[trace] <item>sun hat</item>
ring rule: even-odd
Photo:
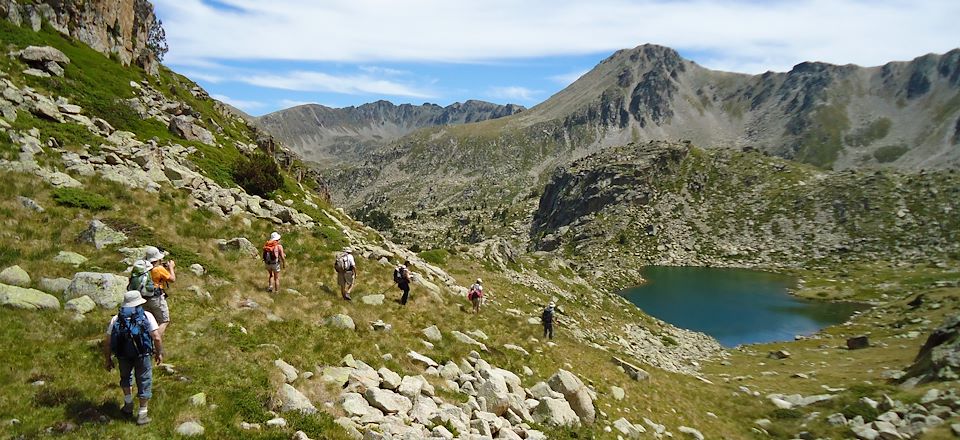
[[[145,254],[145,260],[151,263],[162,259],[166,256],[166,252],[161,252],[157,247],[151,246],[147,246]]]
[[[482,284],[482,280],[481,278],[477,278],[476,283],[478,284]]]
[[[138,275],[143,273],[149,271],[152,267],[151,263],[145,260],[138,260],[133,263],[132,273]]]
[[[552,301],[549,303],[549,307],[553,308],[556,305],[554,301]]]
[[[275,231],[270,234],[270,241],[277,241],[281,239],[281,235],[277,232]]]
[[[141,295],[140,291],[129,291],[124,294],[124,298],[122,304],[121,302],[121,307],[135,307],[143,304],[147,302]]]

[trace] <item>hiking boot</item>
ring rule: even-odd
[[[273,292],[273,288],[272,287],[268,287],[266,290],[269,294],[269,292]]]
[[[152,420],[147,413],[143,412],[145,413],[139,413],[137,420],[137,425],[144,425],[149,424]]]
[[[132,417],[133,415],[133,402],[129,402],[131,403],[124,403],[124,404],[121,409],[121,413],[125,415],[125,416]]]
[[[343,295],[343,299],[350,301],[353,299],[349,296],[351,295]]]

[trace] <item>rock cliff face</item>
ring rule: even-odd
[[[61,33],[76,39],[107,55],[115,56],[125,65],[135,64],[155,75],[162,54],[155,44],[162,32],[151,3],[146,0],[92,0],[88,1],[52,0],[39,0],[19,3],[14,0],[0,0],[0,16],[18,25],[32,27],[36,32],[44,21]]]
[[[313,104],[299,106],[279,111],[257,118],[257,124],[276,136],[288,146],[307,160],[326,163],[353,162],[365,152],[424,127],[475,122],[504,117],[521,112],[525,108],[513,104],[499,105],[481,101],[472,100],[443,107],[429,103],[418,106],[408,104],[396,105],[383,100],[355,107],[334,108]]]

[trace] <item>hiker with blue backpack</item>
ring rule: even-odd
[[[280,288],[280,272],[281,268],[285,268],[285,253],[283,247],[280,243],[281,235],[277,232],[272,232],[268,240],[263,247],[262,256],[268,275],[268,283],[267,292],[279,292]]]
[[[103,344],[104,366],[107,371],[111,371],[115,365],[112,357],[116,355],[120,376],[120,386],[124,395],[124,404],[120,411],[129,417],[133,417],[133,406],[132,383],[136,382],[139,401],[139,408],[136,420],[138,425],[145,425],[151,421],[148,412],[148,402],[152,396],[152,362],[159,364],[163,361],[163,350],[159,326],[153,314],[144,310],[143,305],[147,302],[138,291],[129,291],[124,294],[124,298],[116,315],[109,322]]]

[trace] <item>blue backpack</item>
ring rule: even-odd
[[[153,340],[148,331],[149,322],[142,307],[121,307],[111,330],[110,349],[118,358],[133,359],[151,355],[154,350]]]

